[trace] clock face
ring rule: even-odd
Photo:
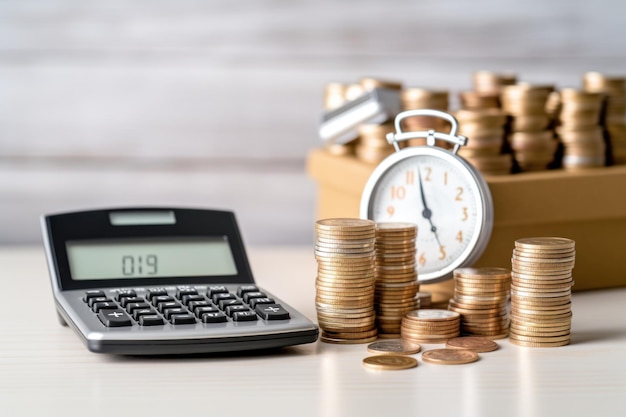
[[[377,222],[415,222],[418,228],[417,247],[418,279],[422,282],[433,282],[450,276],[453,270],[476,260],[484,248],[491,232],[491,201],[488,189],[484,191],[478,183],[484,180],[477,177],[455,156],[448,152],[429,148],[411,152],[414,148],[401,151],[384,161],[373,174],[364,192],[361,210],[361,215]]]

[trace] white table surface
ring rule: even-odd
[[[0,306],[0,416],[104,416],[119,415],[162,416],[237,415],[258,416],[461,416],[626,416],[626,288],[578,293],[573,298],[572,344],[566,347],[537,349],[514,346],[506,339],[498,341],[500,350],[482,354],[478,362],[466,365],[446,366],[424,363],[417,353],[418,368],[401,371],[372,371],[362,366],[362,359],[367,356],[366,345],[334,345],[318,342],[268,353],[209,357],[123,357],[90,353],[69,328],[59,325],[53,304],[43,249],[36,247],[16,248],[0,247],[0,277],[4,292]],[[315,320],[314,285],[316,266],[311,247],[247,248],[257,283]],[[441,345],[423,345],[424,351]]]

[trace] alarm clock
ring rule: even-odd
[[[418,226],[416,262],[419,282],[425,284],[438,282],[450,278],[455,269],[471,265],[480,257],[488,243],[493,225],[493,202],[488,185],[478,170],[456,153],[467,143],[467,138],[457,134],[458,124],[453,115],[437,110],[420,109],[406,111],[397,115],[394,122],[396,132],[388,133],[387,139],[397,151],[385,159],[375,168],[367,182],[362,195],[360,210],[361,217],[380,222],[413,222]],[[416,116],[430,116],[446,119],[452,125],[449,133],[432,131],[402,132],[402,120]],[[426,138],[426,145],[400,148],[399,143],[412,138]],[[435,146],[436,140],[445,141],[453,145],[451,150]]]

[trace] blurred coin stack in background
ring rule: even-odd
[[[415,297],[419,289],[419,284],[417,280],[416,259],[416,249],[417,225],[410,223],[378,223],[376,229],[376,281],[375,306],[377,317],[378,332],[380,337],[399,337],[402,318],[408,312],[419,308],[419,300]]]
[[[386,137],[387,133],[396,131],[392,122],[382,124],[362,124],[358,126],[359,138],[355,148],[356,156],[361,160],[368,163],[377,164],[395,151],[393,145],[388,142]]]
[[[447,112],[449,107],[449,95],[447,90],[436,90],[412,87],[408,87],[403,90],[401,96],[401,106],[403,111],[421,109],[429,109],[445,111]],[[434,130],[438,132],[449,132],[451,126],[446,120],[439,118],[427,116],[415,116],[404,119],[402,127],[404,131],[425,131]],[[406,140],[403,146],[421,146],[426,145],[426,139],[424,138]],[[449,148],[447,142],[437,141],[437,146]]]
[[[463,91],[459,94],[461,109],[474,110],[492,108],[501,108],[500,95],[502,87],[508,85],[516,84],[517,78],[515,74],[500,74],[489,71],[478,71],[473,74],[473,90]]]
[[[521,238],[516,241],[512,257],[512,270],[510,326],[509,340],[514,344],[532,347],[555,347],[569,344],[570,340],[572,314],[571,309],[571,288],[574,283],[572,273],[575,260],[575,241],[558,237]]]
[[[605,127],[611,149],[612,163],[617,164],[626,164],[626,78],[607,76],[597,72],[589,72],[584,74],[583,83],[585,91],[603,93],[606,98],[601,124]]]
[[[376,234],[375,221],[359,219],[339,219],[318,220],[316,226],[315,255],[318,267],[316,283],[316,308],[319,325],[322,331],[320,340],[330,343],[366,343],[375,340],[377,336],[374,305],[375,283],[375,244]]]
[[[490,109],[470,110],[465,109],[457,111],[455,116],[459,124],[459,134],[468,138],[467,144],[459,149],[458,154],[467,160],[484,174],[491,175],[509,174],[512,170],[513,162],[511,154],[503,154],[504,141],[507,121],[506,115],[500,110],[496,108]]]
[[[563,146],[562,168],[567,169],[573,169],[605,166],[606,158],[606,149],[604,137],[600,122],[600,118],[603,100],[603,93],[587,92],[569,88],[559,90],[558,94],[559,100],[558,104],[556,133]]]
[[[509,320],[507,310],[507,303],[509,299],[511,280],[511,271],[504,268],[495,268],[483,267],[481,268],[458,268],[453,272],[455,285],[454,295],[449,304],[449,310],[457,312],[461,315],[461,331],[462,335],[480,336],[492,339],[497,339],[507,337],[509,330]]]
[[[417,343],[444,343],[449,339],[460,336],[460,315],[453,311],[438,309],[420,309],[409,312],[402,318],[401,333],[401,339]]]
[[[557,147],[557,142],[551,129],[551,121],[546,110],[547,99],[553,90],[553,86],[543,86],[521,83],[519,84],[506,86],[502,88],[501,98],[502,108],[507,115],[511,116],[511,121],[509,141],[515,160],[522,171],[546,170],[549,164],[553,161]]]

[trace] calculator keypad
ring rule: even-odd
[[[85,291],[83,300],[106,327],[145,326],[155,326],[167,324],[178,325],[201,323],[249,322],[259,320],[285,320],[290,318],[289,312],[273,299],[268,297],[254,285],[244,285],[239,287],[235,293],[231,293],[226,286],[209,286],[205,292],[201,293],[195,287],[180,287],[175,292],[160,288],[149,289],[142,295],[131,289],[119,290],[115,296],[109,297],[104,291],[98,290]]]

